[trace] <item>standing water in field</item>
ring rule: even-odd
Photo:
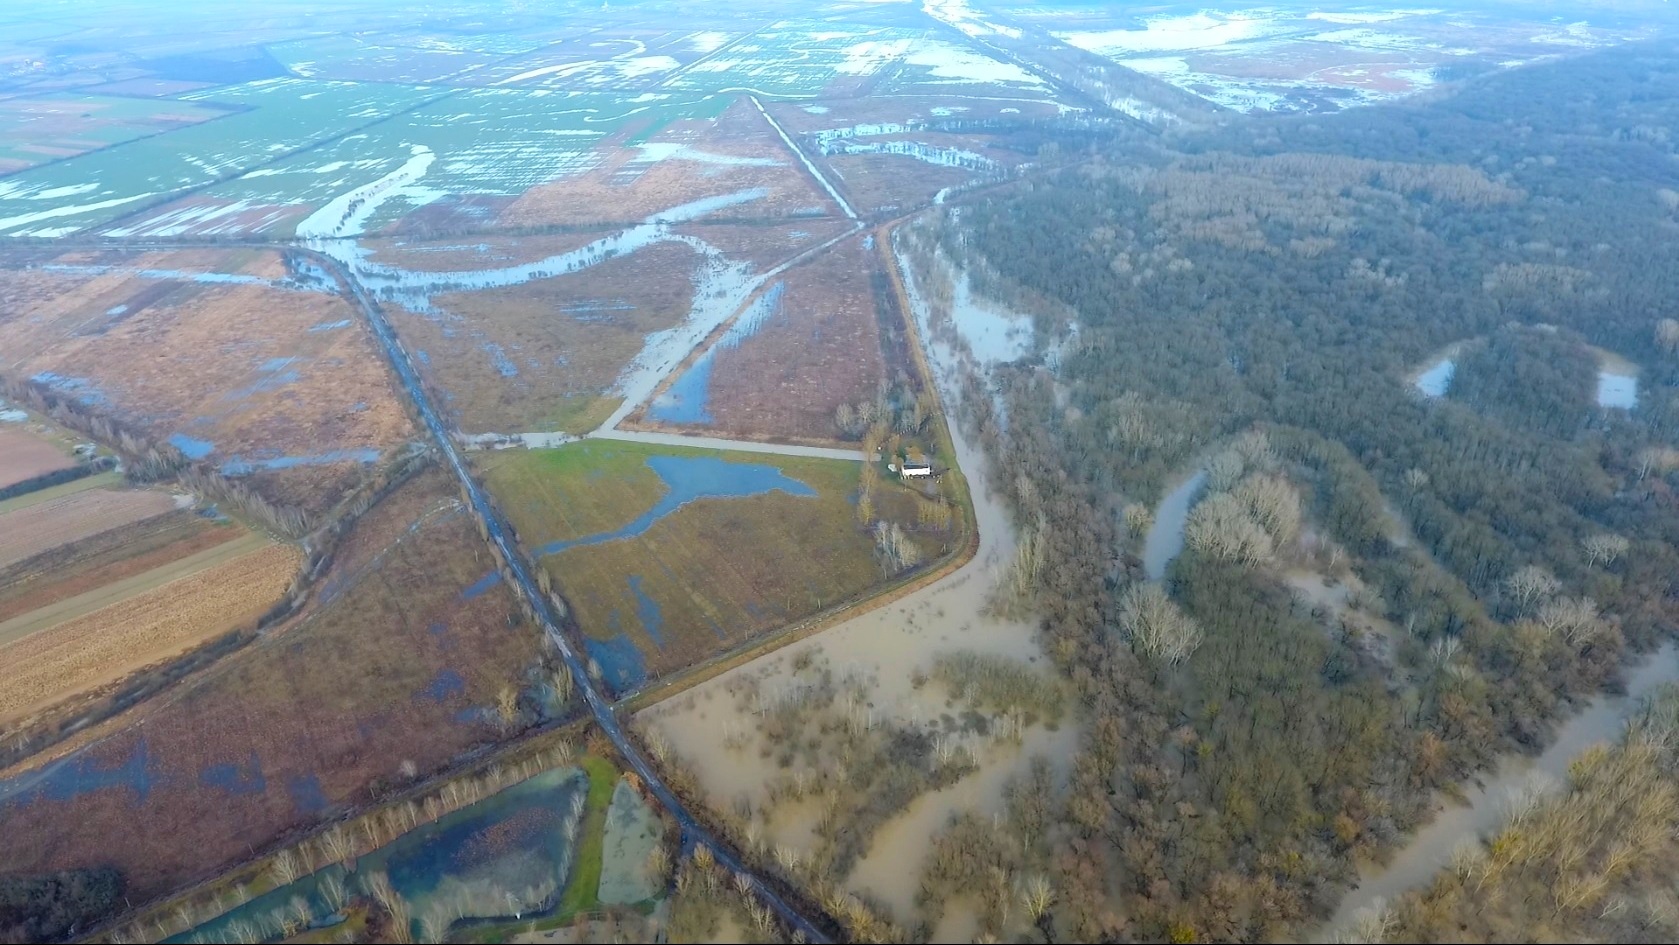
[[[763,803],[765,786],[785,774],[774,758],[747,745],[731,747],[731,739],[759,732],[760,719],[733,695],[743,683],[771,695],[801,686],[800,664],[813,660],[832,666],[836,674],[869,680],[869,718],[926,732],[948,711],[946,691],[922,678],[938,657],[962,651],[1004,658],[1050,676],[1031,623],[999,618],[990,611],[991,591],[1015,554],[1016,538],[1008,510],[990,488],[986,457],[953,421],[951,430],[956,459],[971,492],[979,537],[977,554],[959,569],[884,606],[862,613],[773,655],[722,674],[681,697],[648,710],[641,717],[692,765],[713,804],[729,804],[742,795]],[[915,897],[928,844],[954,811],[971,810],[987,815],[1001,810],[1004,785],[1039,755],[1058,765],[1070,758],[1078,737],[1075,728],[1063,722],[1057,729],[1035,724],[1025,730],[1021,746],[979,745],[975,756],[976,771],[943,788],[921,794],[874,832],[872,842],[847,877],[837,877],[845,888],[869,894],[906,922],[918,912]],[[946,342],[930,341],[928,351],[936,382],[948,402],[958,394],[962,357]],[[778,820],[769,840],[808,856],[812,817],[791,825]],[[923,338],[930,338],[930,306],[910,280],[906,289]],[[933,940],[961,940],[965,931],[941,923]]]
[[[646,464],[666,484],[667,490],[654,506],[631,522],[616,530],[569,540],[553,541],[536,549],[539,556],[555,555],[571,548],[636,537],[644,534],[658,522],[691,501],[704,498],[742,498],[778,491],[800,497],[815,497],[818,493],[805,483],[787,476],[778,468],[767,465],[730,462],[714,456],[653,455],[646,458]]]
[[[652,401],[647,412],[649,419],[676,424],[709,425],[715,422],[708,410],[711,377],[718,353],[735,348],[754,335],[773,317],[781,313],[784,283],[777,282],[746,310],[712,347],[703,354],[663,393]]]
[[[252,941],[282,938],[286,923],[323,928],[341,921],[342,889],[365,896],[368,876],[383,872],[407,904],[416,932],[425,937],[427,917],[510,918],[516,913],[531,915],[552,907],[569,879],[589,779],[576,767],[544,772],[469,806],[414,829],[381,848],[354,860],[351,872],[335,864],[251,900],[169,941]],[[299,923],[295,900],[302,900],[310,918]]]

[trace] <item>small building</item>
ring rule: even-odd
[[[932,476],[932,466],[930,460],[917,449],[912,448],[906,451],[904,461],[899,474],[904,478],[923,478]]]

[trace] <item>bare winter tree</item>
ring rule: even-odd
[[[1301,520],[1300,496],[1291,485],[1279,475],[1262,474],[1249,477],[1238,486],[1234,494],[1246,507],[1251,517],[1265,529],[1276,547],[1284,547],[1292,543],[1298,533]]]
[[[1047,878],[1041,874],[1035,874],[1022,881],[1020,892],[1024,909],[1033,922],[1037,922],[1053,901],[1054,897],[1052,888]]]
[[[1126,593],[1121,603],[1120,626],[1135,651],[1159,665],[1170,667],[1186,660],[1200,644],[1202,637],[1201,628],[1172,602],[1158,583],[1134,584]]]
[[[1214,456],[1207,466],[1207,484],[1210,491],[1216,493],[1224,492],[1234,487],[1241,477],[1246,467],[1241,454],[1232,448]]]
[[[1589,557],[1588,567],[1595,567],[1599,560],[1607,567],[1628,550],[1630,545],[1628,539],[1622,536],[1610,533],[1604,533],[1590,536],[1582,540],[1582,545]]]
[[[1124,522],[1129,533],[1135,536],[1145,536],[1153,524],[1153,514],[1147,507],[1138,503],[1131,503],[1125,507],[1122,514]]]
[[[1560,597],[1548,602],[1539,609],[1536,619],[1549,632],[1562,635],[1571,645],[1581,645],[1596,635],[1602,628],[1598,606],[1595,600],[1589,597],[1572,598]]]
[[[1504,588],[1518,613],[1527,613],[1559,591],[1562,584],[1546,569],[1537,565],[1528,565],[1511,574],[1504,582]]]
[[[1217,560],[1236,562],[1250,567],[1269,561],[1273,554],[1275,546],[1271,535],[1251,517],[1244,503],[1229,493],[1219,493],[1200,502],[1190,514],[1185,529],[1186,542],[1198,553]]]
[[[1679,321],[1672,318],[1663,318],[1657,323],[1655,331],[1655,338],[1657,346],[1669,355],[1679,353]]]

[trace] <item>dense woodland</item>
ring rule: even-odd
[[[1434,102],[1241,123],[1099,154],[1080,165],[947,214],[939,233],[944,254],[965,259],[985,290],[1039,316],[1039,354],[1002,370],[997,398],[968,397],[1035,555],[1033,596],[1050,650],[1082,696],[1087,737],[1050,832],[1070,854],[1004,852],[998,870],[1047,869],[1054,900],[1038,928],[1062,938],[1257,940],[1308,930],[1332,911],[1361,857],[1378,857],[1425,817],[1433,795],[1511,751],[1538,750],[1561,715],[1619,679],[1621,665],[1673,633],[1679,538],[1679,359],[1679,245],[1679,52],[1636,47],[1483,77]],[[1214,478],[1163,591],[1143,591],[1137,555],[1150,508],[1170,482],[1199,466]],[[1593,344],[1641,365],[1639,406],[1631,411],[1596,407]],[[1304,570],[1358,587],[1355,621],[1300,604],[1285,579]],[[1437,351],[1467,341],[1449,397],[1424,398],[1410,380]]]

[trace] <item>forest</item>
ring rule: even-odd
[[[1042,835],[1058,840],[1036,856],[969,843],[953,878],[995,855],[998,870],[1041,869],[1050,892],[1037,925],[1046,939],[1257,940],[1308,934],[1328,917],[1364,862],[1381,860],[1427,817],[1436,794],[1483,772],[1501,755],[1543,748],[1561,717],[1620,680],[1623,666],[1674,635],[1679,409],[1679,52],[1640,46],[1478,78],[1437,100],[1316,116],[1267,118],[1089,153],[1078,164],[947,212],[936,228],[905,239],[913,258],[960,258],[985,292],[1037,317],[1038,353],[999,369],[994,397],[965,398],[1035,555],[1028,592],[1050,651],[1078,694],[1085,741]],[[1208,483],[1186,526],[1187,546],[1160,585],[1145,582],[1139,554],[1151,509],[1172,484],[1200,468]],[[1636,407],[1597,406],[1595,347],[1639,366]],[[1446,396],[1424,396],[1414,375],[1447,346],[1463,346]]]

